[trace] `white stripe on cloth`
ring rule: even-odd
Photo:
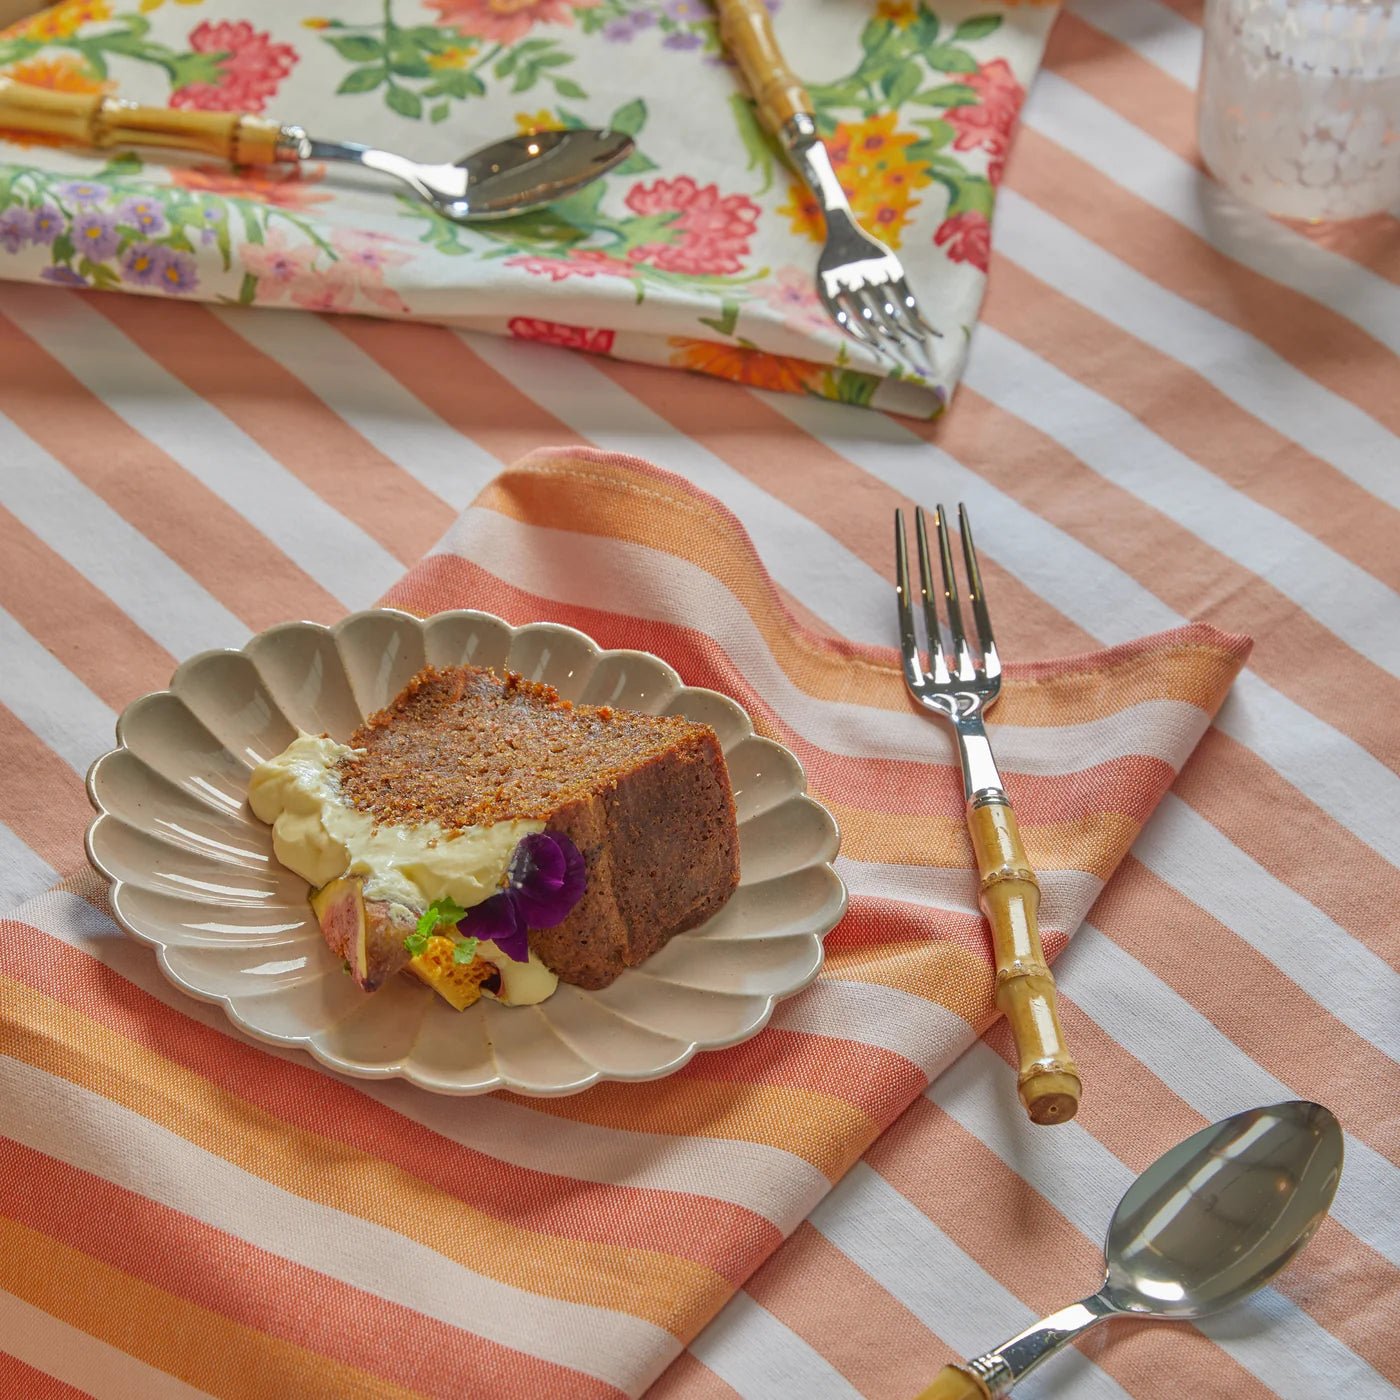
[[[365,606],[398,579],[403,567],[384,547],[321,498],[223,414],[164,369],[102,315],[73,294],[7,282],[0,289],[0,310],[136,431],[222,499],[348,608]]]
[[[812,1215],[809,1224],[962,1356],[979,1355],[1037,1320],[1037,1315],[950,1239],[938,1226],[865,1162],[857,1163]],[[1082,1353],[1072,1349],[1017,1387],[1018,1396],[1047,1400],[1071,1388],[1076,1400],[1128,1400],[1128,1392]]]
[[[5,823],[0,822],[0,915],[5,915],[17,905],[51,886],[58,877],[56,871]]]
[[[1394,1060],[1400,1060],[1400,973],[1296,892],[1261,868],[1181,799],[1168,792],[1134,844],[1132,853],[1150,870],[1253,947],[1339,1021]]]
[[[973,517],[996,520],[996,531],[979,533],[979,553],[996,560],[1031,591],[1106,645],[1182,625],[1185,620],[1121,569],[890,418],[869,416],[866,423],[854,423],[841,405],[766,393],[763,400],[829,447],[912,499],[930,501],[936,488],[967,503]],[[1400,777],[1350,738],[1246,670],[1239,678],[1216,719],[1216,726],[1251,750],[1312,801],[1347,828],[1360,833],[1387,859],[1400,866]]]
[[[745,1293],[736,1294],[711,1323],[691,1343],[689,1351],[745,1400],[774,1400],[775,1396],[803,1400],[819,1396],[823,1400],[859,1400],[859,1392],[808,1344]]]
[[[1277,590],[1358,652],[1395,676],[1400,676],[1400,630],[1386,624],[1400,612],[1400,595],[1293,523],[1236,490],[1151,431],[1133,415],[984,322],[977,331],[978,352],[964,377],[966,385],[1054,440],[1092,470],[1157,510]]]
[[[1188,89],[1194,89],[1199,74],[1203,38],[1202,29],[1158,0],[1069,0],[1067,11],[1128,47]],[[999,220],[1003,210],[999,202],[997,211]],[[998,222],[998,238],[1002,229]]]
[[[1052,1133],[1026,1133],[1023,1114],[1013,1095],[994,1091],[1009,1076],[1008,1066],[981,1041],[924,1093],[1041,1195],[1091,1241],[1101,1241],[1119,1199],[1136,1176],[1077,1120]],[[1224,1315],[1198,1324],[1200,1330],[1280,1395],[1317,1396],[1340,1390],[1358,1394],[1373,1393],[1361,1387],[1384,1387],[1385,1381],[1360,1357],[1297,1305],[1271,1288]],[[1089,1293],[1099,1279],[1066,1281],[1069,1292]]]
[[[207,309],[231,331],[277,363],[382,454],[455,509],[462,509],[502,465],[437,415],[350,340],[317,314],[261,307],[255,314],[212,306]]]
[[[84,774],[94,758],[114,743],[115,719],[114,712],[75,675],[26,631],[9,613],[0,608],[0,702],[10,709],[22,723],[79,774]]]
[[[1298,1097],[1297,1093],[1240,1049],[1199,1010],[1090,923],[1085,923],[1057,964],[1057,975],[1078,1005],[1114,1040],[1211,1122],[1244,1108]],[[1374,1207],[1377,1201],[1394,1200],[1400,1192],[1400,1169],[1351,1134],[1346,1134],[1346,1162],[1331,1213],[1342,1225],[1400,1268],[1400,1217]]]
[[[0,1109],[4,1131],[16,1141],[225,1232],[256,1247],[453,1326],[531,1355],[596,1377],[631,1393],[639,1392],[648,1376],[680,1350],[673,1335],[646,1321],[614,1310],[556,1299],[488,1278],[389,1228],[286,1191],[115,1102],[22,1061],[0,1061],[0,1082],[7,1088]]]
[[[100,1400],[200,1400],[210,1394],[107,1343],[0,1288],[0,1348],[28,1365]],[[25,1400],[25,1396],[15,1395],[10,1400]]]
[[[438,552],[459,554],[522,589],[574,605],[607,610],[701,632],[719,642],[750,683],[786,724],[808,741],[830,753],[861,758],[884,758],[954,768],[957,760],[947,731],[911,708],[888,710],[820,698],[800,689],[783,670],[744,603],[715,575],[676,555],[633,542],[529,524],[483,508],[471,508],[438,547]],[[1066,726],[989,725],[1001,767],[1008,771],[1056,778],[1136,755],[1155,757],[1179,769],[1207,726],[1204,711],[1188,702],[1148,699],[1104,717]],[[899,680],[892,670],[888,679],[893,694],[899,695]]]
[[[233,613],[66,468],[4,416],[0,414],[0,457],[7,469],[0,472],[0,503],[131,619],[133,623],[177,658],[208,648],[241,645],[250,631]]]
[[[579,354],[474,333],[463,337],[472,349],[520,389],[591,442],[608,449],[636,454],[677,473],[719,499],[740,518],[774,579],[837,630],[848,636],[878,638],[890,634],[890,607],[886,580],[813,521],[763,490],[703,446],[677,431]]]
[[[1053,71],[1041,70],[1022,110],[1023,122],[1206,241],[1233,260],[1286,287],[1293,288],[1348,319],[1395,352],[1400,352],[1400,288],[1361,266],[1310,241],[1229,194],[1209,176],[1164,147],[1113,110]]]
[[[151,951],[126,936],[104,915],[73,893],[55,889],[16,908],[9,916],[87,954],[165,1006],[213,1030],[309,1071],[326,1076],[445,1138],[506,1163],[548,1174],[634,1188],[712,1197],[747,1209],[789,1231],[829,1188],[830,1181],[818,1168],[789,1152],[762,1144],[698,1136],[631,1131],[549,1116],[491,1095],[462,1099],[426,1094],[406,1082],[347,1081],[300,1051],[252,1041],[235,1028],[219,1006],[199,1002],[173,987],[161,973]]]
[[[1400,507],[1400,481],[1389,467],[1395,435],[1363,410],[1292,365],[1262,341],[1155,282],[1009,188],[997,196],[996,250],[1054,289],[1195,373],[1245,411],[1390,505]],[[999,395],[978,389],[1020,416],[1028,397],[1004,384]],[[997,373],[979,354],[971,363],[979,372]]]

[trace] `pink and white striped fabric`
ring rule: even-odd
[[[1199,620],[1255,638],[1251,660],[1198,747],[1057,963],[1070,1037],[1092,1076],[1081,1118],[1058,1131],[1029,1131],[1008,1089],[1004,1032],[995,1028],[913,1102],[655,1382],[659,1397],[908,1397],[951,1355],[973,1353],[1096,1285],[1098,1239],[1128,1179],[1174,1140],[1232,1109],[1297,1095],[1327,1102],[1348,1129],[1347,1164],[1331,1221],[1273,1291],[1200,1329],[1107,1327],[1017,1392],[1072,1397],[1392,1395],[1400,1378],[1400,1112],[1395,1107],[1400,948],[1383,912],[1400,892],[1400,585],[1397,373],[1400,229],[1390,216],[1312,238],[1239,211],[1192,164],[1191,90],[1201,33],[1193,0],[1074,0],[1058,21],[1001,197],[989,296],[954,408],[935,425],[432,328],[181,306],[20,286],[0,287],[0,738],[0,888],[60,960],[65,928],[110,954],[65,1014],[95,1017],[107,977],[155,979],[148,954],[112,934],[82,881],[41,893],[81,868],[82,770],[109,742],[114,714],[187,655],[295,615],[328,621],[385,593],[501,468],[546,441],[647,456],[719,499],[742,523],[789,606],[818,631],[865,644],[890,641],[889,514],[897,502],[965,499],[975,516],[1006,654],[1025,659],[1081,653]],[[42,1070],[42,1036],[7,1063],[5,1239],[0,1252],[0,1396],[269,1394],[257,1373],[219,1374],[189,1338],[206,1338],[220,1271],[283,1269],[340,1316],[346,1279],[373,1292],[373,1224],[328,1216],[319,1252],[277,1231],[307,1183],[269,1182],[257,1216],[226,1218],[256,1164],[219,1159],[218,1144],[152,1124],[158,1087],[129,1072],[89,1089]],[[379,1288],[420,1327],[450,1311],[440,1239]],[[423,1105],[411,1133],[506,1156],[523,1107],[493,1099],[485,1141],[455,1143],[449,1106]],[[369,1385],[355,1356],[316,1372],[309,1393],[432,1393],[430,1367]],[[72,1290],[47,1286],[78,1258],[90,1287],[124,1288],[135,1303],[100,1326],[72,1314]],[[598,1125],[559,1115],[553,1158],[608,1172]],[[719,1200],[738,1162],[731,1141],[697,1138],[686,1170]],[[114,1211],[120,1192],[161,1182],[162,1233],[136,1235]],[[202,1074],[202,1038],[224,1030],[194,1007],[188,1041],[150,1050]],[[40,1219],[24,1184],[41,1136],[56,1206]],[[251,1069],[229,1087],[248,1131],[266,1131]],[[97,1162],[75,1151],[99,1116],[126,1151]],[[208,1262],[192,1277],[161,1261],[163,1239]],[[99,1259],[91,1238],[103,1223],[136,1254]],[[428,1170],[402,1142],[397,1191]],[[577,1344],[542,1313],[540,1348]],[[130,1022],[101,1032],[138,1045],[144,1027]],[[277,1320],[252,1315],[223,1325],[266,1330]],[[165,1085],[162,1113],[186,1102]]]

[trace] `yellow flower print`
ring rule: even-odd
[[[113,9],[108,0],[65,0],[59,4],[41,13],[18,31],[20,37],[35,39],[61,39],[69,37],[85,24],[110,19]]]
[[[840,124],[827,143],[837,175],[847,192],[858,221],[894,248],[900,247],[902,232],[917,201],[915,191],[932,183],[926,167],[908,158],[907,148],[918,139],[916,133],[896,131],[897,113],[890,112],[857,122]],[[824,234],[821,207],[806,188],[793,181],[788,201],[777,211],[788,216],[793,230],[820,242]]]
[[[303,27],[314,30],[323,30],[331,27],[331,20],[323,17],[309,17],[302,20]]]
[[[523,135],[531,135],[538,131],[553,129],[558,125],[556,118],[546,108],[533,113],[519,112],[515,114],[515,119],[519,132]]]
[[[139,8],[142,13],[148,13],[161,7],[165,0],[140,0]],[[188,5],[202,4],[204,0],[174,0],[175,4]]]
[[[876,9],[876,18],[890,21],[900,28],[905,27],[917,17],[919,6],[918,0],[879,0]]]
[[[439,53],[429,55],[427,59],[428,65],[435,70],[462,68],[477,51],[477,45],[466,44],[459,46],[454,46]]]

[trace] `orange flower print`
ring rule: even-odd
[[[227,198],[244,198],[287,209],[302,209],[331,199],[330,195],[313,187],[325,176],[325,166],[290,165],[271,167],[247,168],[240,173],[222,165],[200,163],[191,167],[174,168],[172,172],[174,183],[201,194],[211,194]]]
[[[875,18],[890,21],[900,27],[906,26],[916,18],[919,8],[918,0],[879,0],[876,9]]]
[[[55,91],[82,94],[93,94],[111,91],[116,84],[101,79],[82,61],[66,55],[51,59],[36,58],[16,64],[3,74],[19,82]],[[27,132],[5,132],[5,140],[21,146],[66,144],[66,138]]]
[[[669,358],[670,365],[720,377],[749,387],[792,393],[815,391],[822,373],[821,367],[797,358],[770,354],[743,346],[672,337],[669,342],[673,352]]]
[[[559,121],[546,109],[541,109],[535,113],[517,112],[514,117],[519,134],[529,136],[538,132],[557,128]]]
[[[594,7],[600,0],[428,0],[428,7],[438,12],[438,24],[489,42],[511,44],[521,39],[538,23],[572,25],[573,10]]]
[[[12,32],[12,37],[49,40],[64,39],[73,35],[81,26],[111,18],[113,8],[108,0],[63,0],[63,2],[45,10]]]
[[[856,219],[894,248],[899,248],[904,228],[917,201],[915,192],[931,183],[931,177],[923,164],[910,160],[906,151],[918,138],[915,133],[896,131],[897,113],[890,112],[856,122],[840,124],[827,142],[837,176],[848,193]],[[789,217],[793,230],[821,242],[824,228],[820,205],[805,187],[793,181],[788,201],[777,210]]]

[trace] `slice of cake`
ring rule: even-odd
[[[484,993],[518,1004],[543,999],[557,978],[584,988],[603,988],[683,931],[701,924],[723,906],[738,882],[738,837],[728,772],[714,730],[686,719],[571,704],[549,687],[468,665],[420,671],[388,708],[368,718],[346,746],[305,735],[253,773],[249,799],[257,816],[273,824],[277,858],[318,888],[311,901],[327,943],[367,991],[406,967],[460,1008]]]

